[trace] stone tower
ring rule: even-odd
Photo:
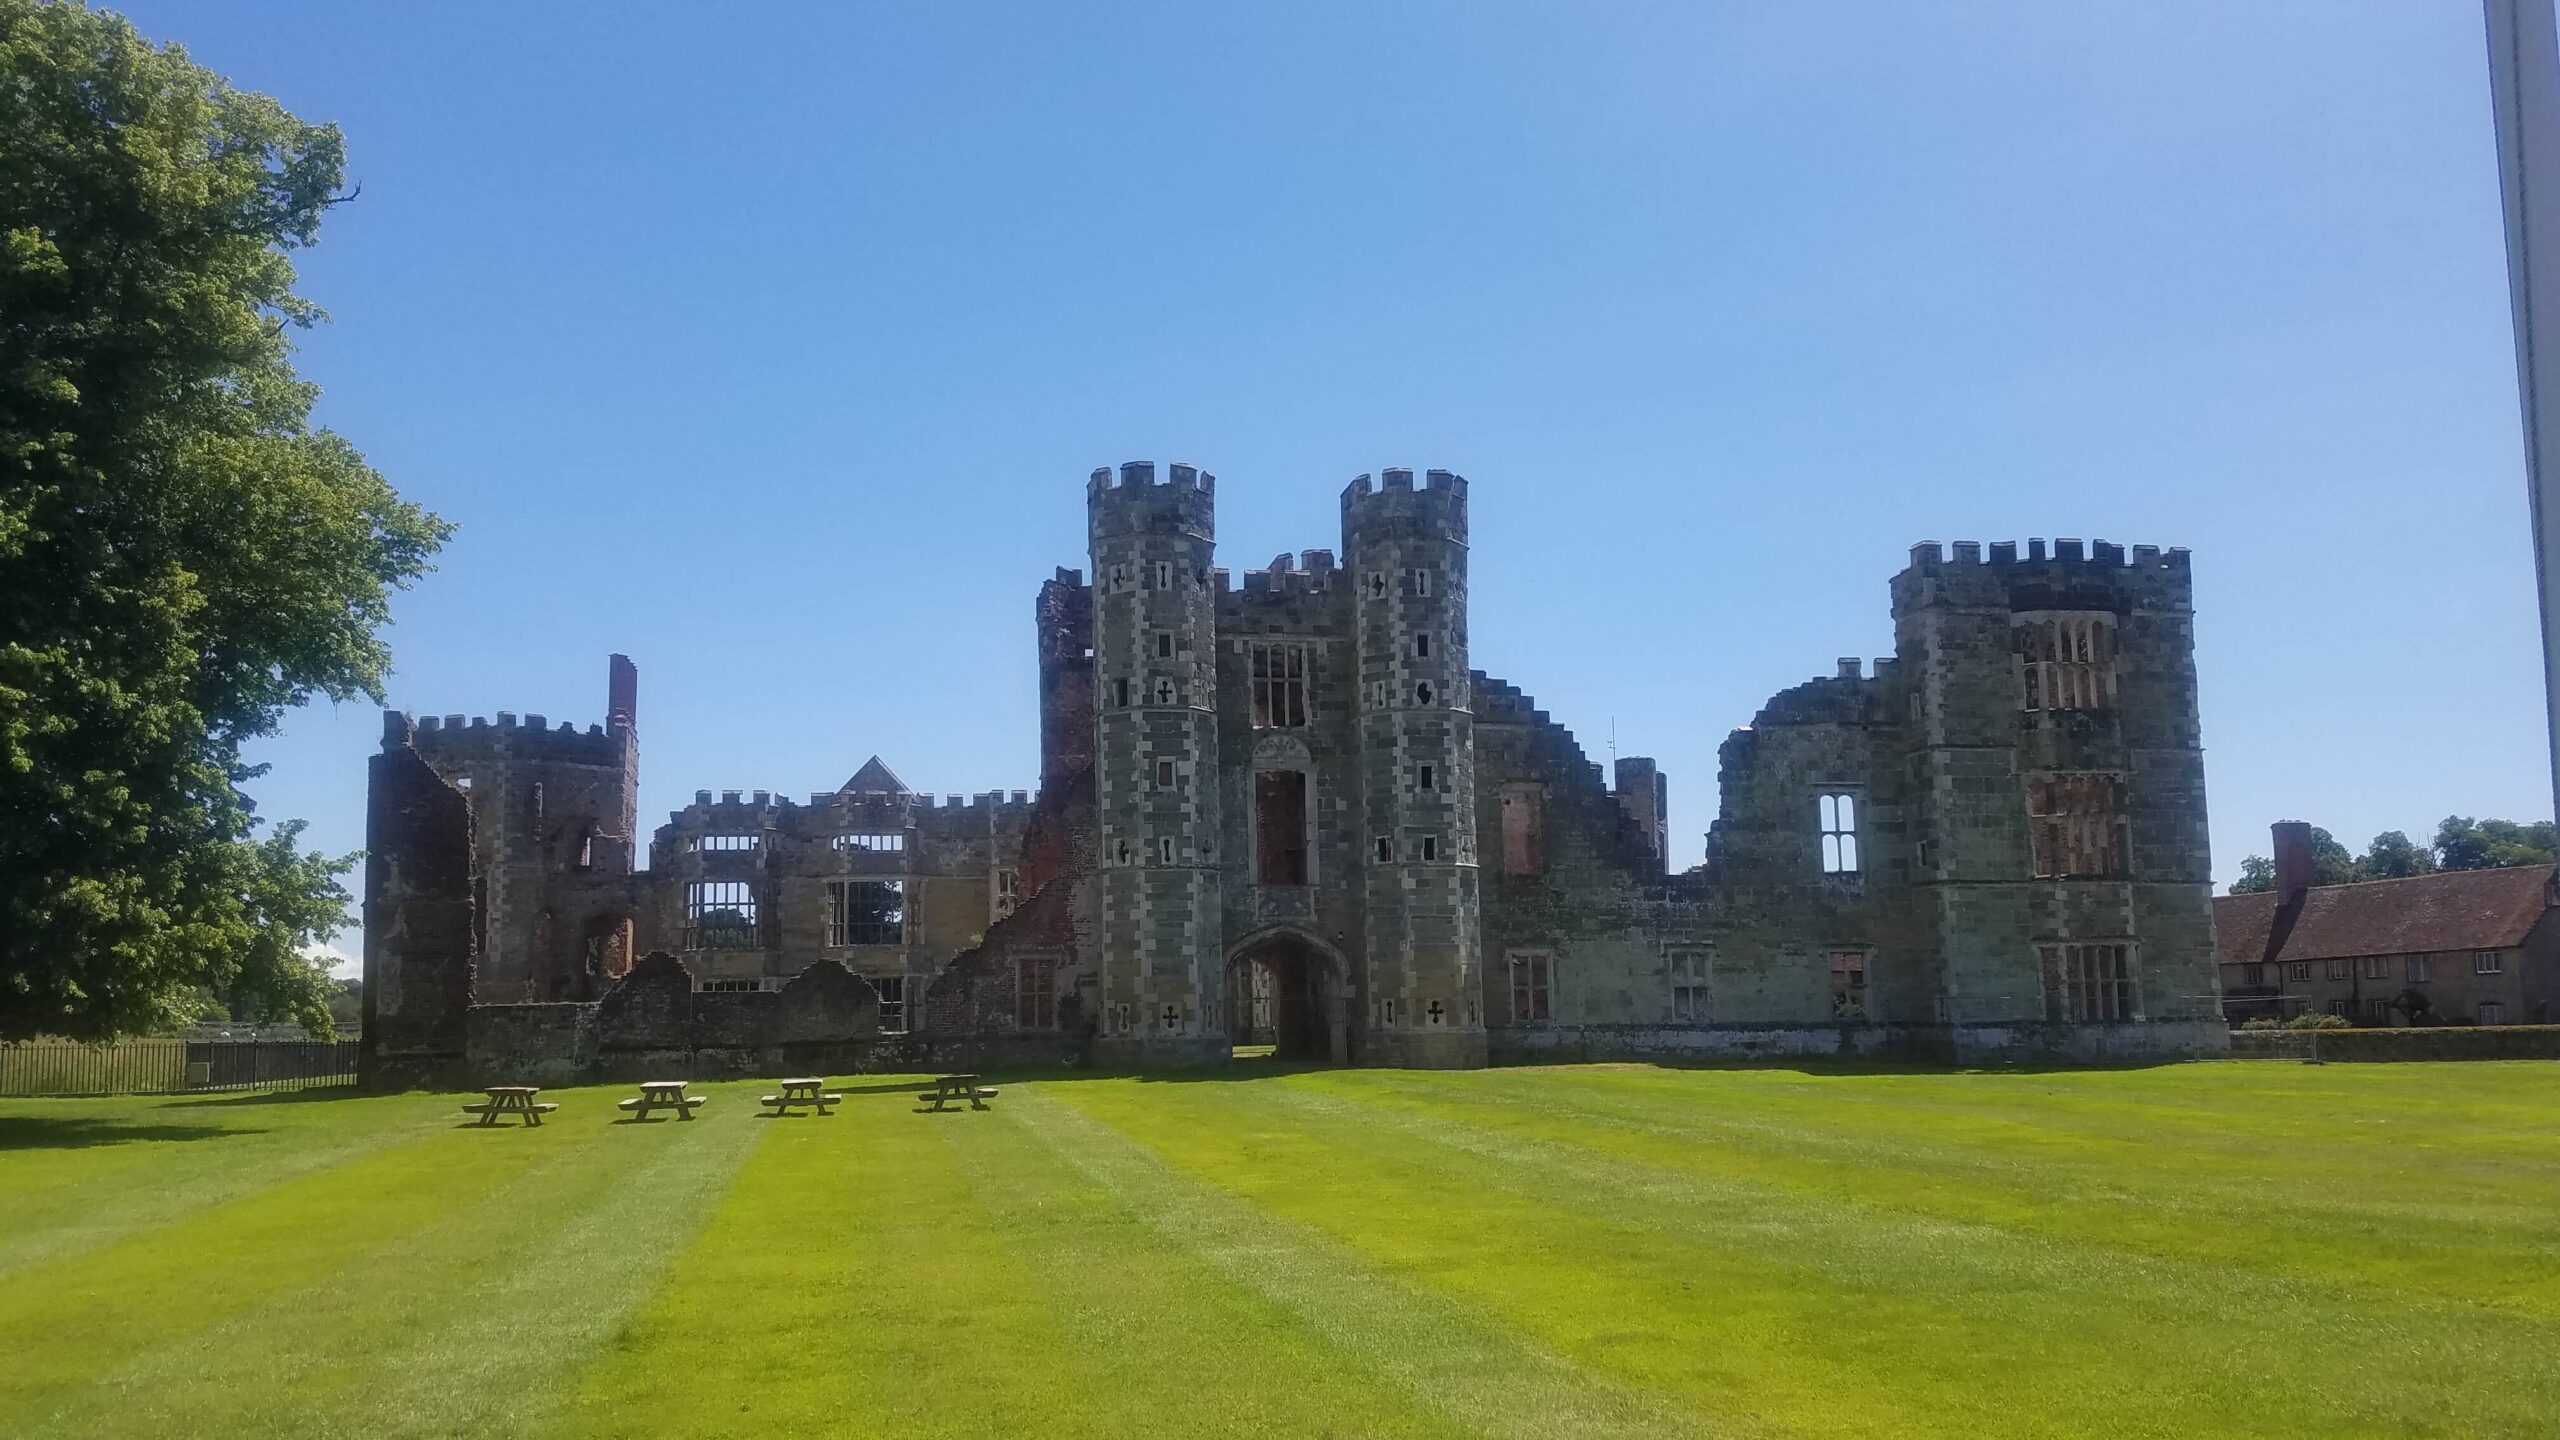
[[[1412,1066],[1481,1066],[1487,1057],[1481,997],[1474,749],[1467,634],[1468,532],[1466,481],[1447,471],[1431,470],[1419,490],[1409,469],[1386,469],[1374,491],[1367,475],[1356,478],[1341,496],[1343,544],[1354,595],[1363,899],[1360,969],[1364,1063]]]
[[[1088,487],[1096,717],[1095,788],[1099,831],[1101,1018],[1096,1055],[1106,1064],[1171,1064],[1225,1060],[1219,790],[1215,679],[1215,595],[1210,587],[1214,539],[1214,477],[1176,463],[1161,484],[1150,462],[1094,471]]]

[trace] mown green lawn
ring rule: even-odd
[[[458,1096],[0,1101],[0,1435],[1783,1436],[2560,1435],[2560,1064],[2308,1066],[2273,1062],[2033,1075],[1581,1067],[1444,1074],[1244,1068],[1237,1078],[1012,1081],[992,1112],[919,1115],[904,1083],[854,1078],[836,1116],[763,1120],[752,1085],[720,1085],[695,1123],[614,1124],[616,1088],[551,1093],[563,1109],[540,1130],[456,1128]]]

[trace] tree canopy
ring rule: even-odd
[[[341,138],[139,36],[120,17],[71,5],[0,0],[0,1039],[45,1032],[97,1039],[183,1022],[207,994],[251,1012],[325,1026],[327,978],[303,953],[344,924],[346,858],[301,851],[298,821],[265,828],[239,787],[256,776],[241,750],[309,696],[381,698],[389,593],[426,570],[448,527],[398,496],[346,440],[310,422],[316,389],[293,371],[291,335],[323,317],[295,288],[294,250],[310,245],[342,186]]]
[[[2362,857],[2353,856],[2323,828],[2312,829],[2313,885],[2328,885],[2415,876],[2446,870],[2501,868],[2552,863],[2556,855],[2553,823],[2522,824],[2498,819],[2477,820],[2453,815],[2440,822],[2431,846],[2419,846],[2403,831],[2387,831],[2375,836]],[[2276,888],[2274,864],[2268,856],[2253,855],[2243,858],[2240,877],[2228,889],[2233,894],[2268,892]]]

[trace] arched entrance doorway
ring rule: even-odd
[[[1272,1045],[1275,1058],[1291,1061],[1343,1063],[1347,1061],[1346,1017],[1341,1003],[1343,970],[1339,957],[1329,948],[1298,931],[1280,928],[1251,937],[1231,951],[1227,964],[1228,1032],[1237,1046]]]

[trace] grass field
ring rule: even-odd
[[[767,1120],[751,1114],[754,1085],[719,1085],[696,1123],[610,1124],[617,1090],[571,1090],[543,1129],[457,1129],[456,1096],[0,1101],[0,1435],[1861,1436],[2560,1435],[2560,1064],[2307,1066],[2264,1062],[2035,1075],[1591,1068],[1438,1073],[1248,1069],[1239,1079],[1010,1082],[993,1112],[920,1115],[892,1080],[854,1079],[836,1116]]]

